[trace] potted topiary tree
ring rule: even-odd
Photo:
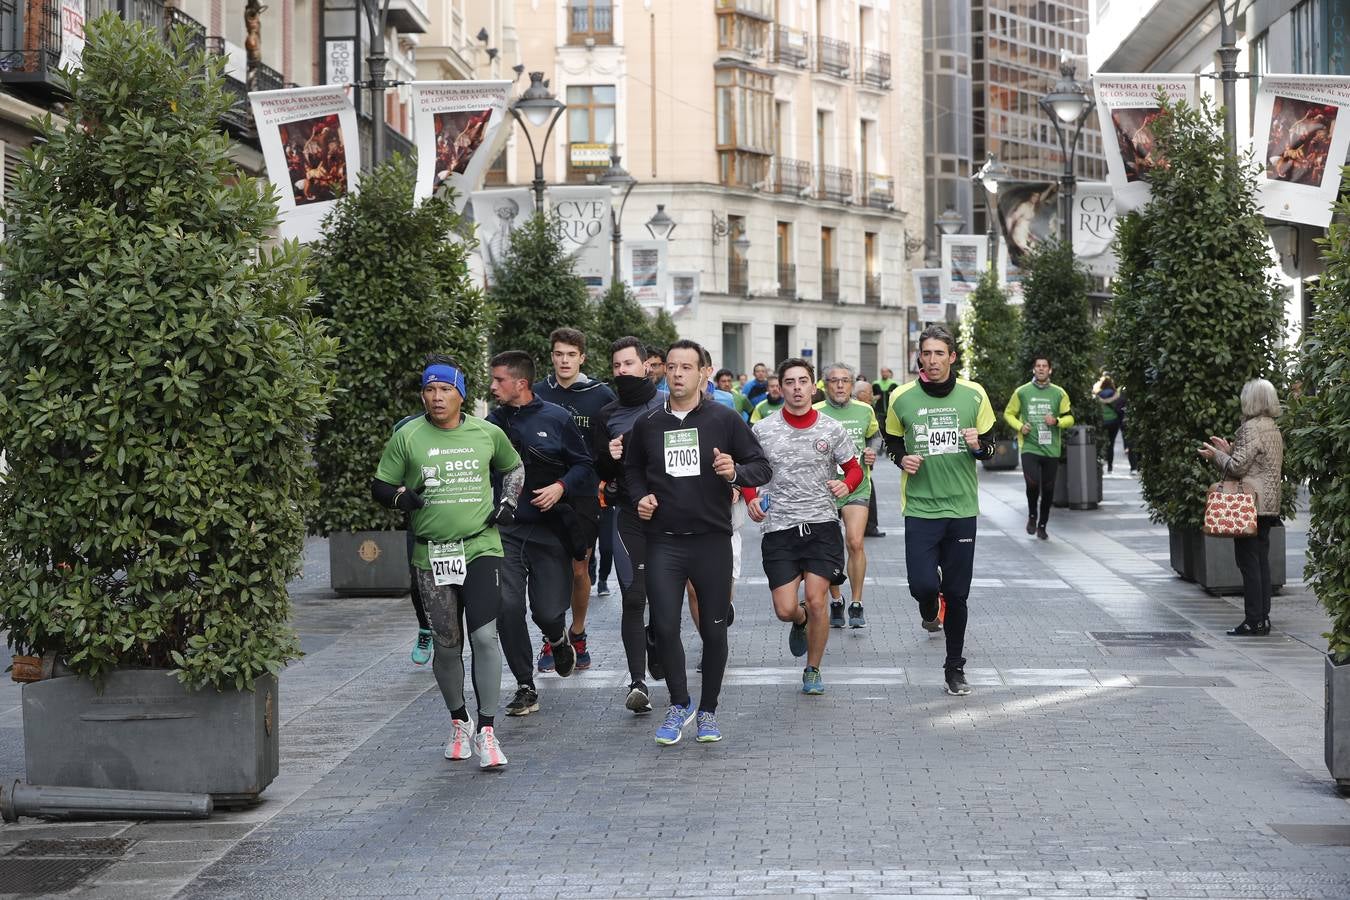
[[[465,225],[447,197],[435,196],[417,204],[413,198],[413,165],[397,155],[362,178],[359,191],[341,199],[324,225],[324,240],[313,250],[308,269],[321,298],[316,308],[331,321],[331,332],[340,340],[341,391],[334,400],[331,417],[320,425],[315,442],[317,473],[323,489],[309,522],[310,531],[329,538],[331,588],[340,595],[401,595],[411,590],[403,515],[371,502],[369,484],[377,461],[398,420],[420,411],[419,376],[423,358],[430,353],[450,354],[468,375],[469,401],[485,396],[486,339],[494,320],[492,308],[472,282],[467,258],[474,244],[457,236]]]
[[[1101,470],[1098,464],[1095,432],[1101,425],[1100,404],[1092,394],[1098,336],[1092,321],[1089,298],[1090,279],[1085,269],[1077,263],[1069,247],[1056,239],[1039,243],[1024,260],[1025,281],[1018,386],[1029,377],[1035,355],[1049,355],[1053,366],[1052,380],[1068,393],[1075,423],[1065,434],[1064,449],[1066,463],[1056,483],[1055,504],[1076,509],[1094,509],[1101,500]]]
[[[1325,761],[1343,793],[1350,793],[1350,532],[1350,487],[1340,463],[1350,454],[1350,369],[1347,365],[1347,350],[1350,346],[1350,225],[1350,192],[1343,189],[1335,217],[1323,241],[1325,272],[1315,298],[1315,313],[1306,321],[1290,407],[1291,428],[1287,457],[1292,475],[1308,481],[1310,497],[1306,581],[1332,618],[1325,669]],[[1348,171],[1341,184],[1350,184]]]
[[[1138,452],[1143,495],[1153,519],[1169,526],[1174,570],[1215,593],[1241,589],[1230,541],[1204,537],[1200,531],[1206,491],[1215,473],[1193,450],[1212,433],[1240,422],[1239,391],[1248,379],[1265,376],[1278,386],[1284,383],[1276,348],[1283,326],[1282,296],[1270,273],[1266,231],[1257,206],[1253,164],[1234,155],[1224,140],[1218,115],[1207,100],[1202,107],[1166,104],[1153,127],[1157,152],[1169,165],[1151,170],[1152,201],[1120,219],[1117,236],[1119,269],[1108,336],[1110,366],[1129,403],[1132,447]],[[1284,581],[1284,529],[1271,529],[1272,579],[1278,588]]]
[[[312,317],[301,251],[295,244],[271,244],[277,205],[252,179],[240,179],[218,121],[231,105],[219,61],[189,50],[181,31],[169,47],[155,33],[109,14],[89,23],[81,71],[66,75],[67,120],[34,122],[42,138],[24,157],[7,197],[0,278],[0,435],[12,471],[0,484],[0,628],[18,645],[56,660],[55,676],[24,686],[22,698],[27,779],[36,784],[208,792],[227,802],[255,798],[275,776],[278,764],[277,672],[300,651],[289,621],[287,581],[299,573],[305,517],[315,486],[307,443],[331,397],[336,344]]]
[[[985,388],[997,418],[995,429],[996,443],[995,455],[984,462],[985,468],[992,470],[1011,470],[1018,466],[1017,442],[1011,430],[1002,419],[1002,413],[1021,380],[1017,363],[1020,347],[1020,319],[1017,309],[1008,303],[1006,293],[999,287],[996,274],[991,270],[984,273],[970,299],[970,376]]]

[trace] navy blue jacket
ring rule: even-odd
[[[538,521],[542,514],[531,502],[534,490],[561,480],[565,488],[564,499],[593,498],[597,488],[597,479],[586,441],[566,409],[536,397],[522,407],[498,405],[489,414],[486,420],[501,428],[520,454],[525,466],[525,487],[517,505],[516,518],[519,523]]]
[[[563,407],[571,414],[578,429],[584,435],[590,433],[590,419],[598,414],[603,407],[617,399],[612,389],[603,382],[589,379],[584,375],[567,388],[558,385],[555,375],[550,375],[533,385],[532,390],[536,397]]]

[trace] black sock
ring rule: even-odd
[[[479,733],[485,728],[494,726],[495,716],[485,715],[480,713],[480,718],[476,729]]]
[[[452,720],[463,721],[469,721],[470,718],[466,706],[462,706],[455,710],[451,711]]]
[[[715,703],[714,706],[710,709],[700,705],[698,711],[700,714],[703,713],[715,714],[716,710]]]
[[[687,695],[682,702],[676,701],[672,699],[672,703],[677,706],[683,707],[687,707],[692,705],[692,701],[691,697]]]

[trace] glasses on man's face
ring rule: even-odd
[[[846,377],[827,378],[827,383],[832,384],[851,384],[852,379]]]

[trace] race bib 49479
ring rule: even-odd
[[[942,455],[961,452],[964,445],[957,415],[953,413],[947,414],[929,414],[927,421],[927,456]]]
[[[700,475],[701,463],[697,429],[682,429],[664,432],[664,463],[666,473],[672,477],[684,477]]]

